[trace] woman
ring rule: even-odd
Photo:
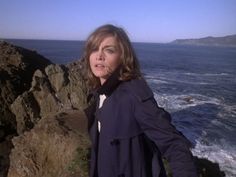
[[[158,106],[155,100],[152,92],[141,75],[137,58],[127,35],[122,28],[111,25],[104,25],[95,30],[89,37],[87,41],[83,58],[86,80],[92,92],[89,97],[90,105],[85,111],[88,118],[88,128],[92,143],[90,167],[90,177],[164,177],[166,175],[161,158],[165,158],[169,163],[174,177],[193,177],[197,176],[191,152],[189,150],[189,143],[183,135],[175,129],[171,122],[171,117],[166,111]]]

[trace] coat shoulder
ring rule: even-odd
[[[124,90],[128,94],[130,94],[136,97],[140,101],[144,101],[152,97],[153,97],[153,93],[151,89],[148,85],[145,79],[141,78],[139,79],[135,79],[128,81],[125,82],[121,85],[120,89]]]

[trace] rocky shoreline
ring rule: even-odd
[[[0,40],[0,86],[1,84],[0,95],[0,177],[65,177],[84,177],[88,176],[88,159],[90,143],[87,133],[87,124],[85,116],[82,110],[86,107],[86,101],[87,89],[81,73],[81,65],[80,61],[65,65],[54,64],[47,59],[36,52],[12,45]],[[201,159],[195,158],[200,177],[218,177],[225,176],[223,172],[219,170],[219,165],[211,162],[206,159]],[[170,170],[168,175],[171,176]]]

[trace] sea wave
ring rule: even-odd
[[[220,166],[221,170],[225,172],[228,177],[232,177],[236,175],[236,155],[234,141],[235,137],[229,136],[234,134],[236,125],[235,119],[233,119],[236,115],[235,113],[236,109],[236,105],[228,105],[222,100],[212,97],[194,93],[186,94],[173,95],[169,94],[158,94],[154,92],[154,96],[159,106],[164,108],[171,113],[176,116],[173,123],[193,142],[195,146],[192,151],[195,156],[202,158],[206,158],[213,162],[217,162]],[[187,115],[194,114],[186,117],[186,112],[181,111],[187,109],[188,110]],[[206,106],[198,108],[198,106],[206,104]],[[187,108],[193,107],[190,109]]]
[[[182,84],[201,85],[216,85],[218,80],[225,81],[231,80],[236,77],[235,76],[229,73],[200,73],[184,72],[174,71],[168,72],[170,71],[161,72],[157,72],[155,73],[150,71],[146,71],[146,73],[145,77],[148,81],[148,82],[160,84],[176,84],[180,83]]]
[[[224,141],[224,139],[222,139],[220,144],[204,143],[204,141],[198,140],[195,147],[192,150],[193,155],[201,158],[205,158],[211,161],[219,164],[221,170],[225,172],[227,177],[234,177],[236,174],[236,150],[227,146],[227,142]]]
[[[197,79],[200,81],[196,81],[196,78],[191,78],[187,79],[182,77],[182,76],[179,75],[181,74],[176,75],[178,74],[174,75],[172,72],[172,75],[169,75],[165,74],[167,75],[160,74],[160,75],[155,77],[145,76],[145,78],[146,78],[148,82],[158,84],[164,84],[179,83],[183,84],[200,85],[212,85],[212,83],[208,82],[203,82],[202,79]]]
[[[157,84],[168,84],[169,83],[165,78],[161,79],[162,78],[157,78],[149,76],[144,77],[149,81],[147,82],[151,82]]]
[[[230,74],[228,73],[195,73],[188,72],[184,73],[181,73],[185,75],[196,76],[227,76]]]
[[[221,101],[219,99],[202,95],[200,94],[193,94],[195,93],[190,94],[174,95],[162,94],[158,94],[154,92],[154,96],[159,106],[163,107],[172,112],[174,112],[185,109],[189,107],[197,106],[198,105],[202,105],[208,103],[218,105],[222,104],[221,103]]]
[[[228,113],[230,113],[232,117],[236,118],[236,105],[226,105],[224,104],[222,108],[223,108],[221,112],[219,112],[219,116],[221,117],[225,117]]]

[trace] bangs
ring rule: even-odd
[[[98,49],[103,40],[107,37],[115,37],[117,41],[117,37],[116,35],[111,33],[107,33],[105,30],[103,33],[99,33],[99,35],[95,34],[90,37],[87,44],[87,49],[89,49],[88,51],[88,55],[89,54],[93,53],[91,52]]]

